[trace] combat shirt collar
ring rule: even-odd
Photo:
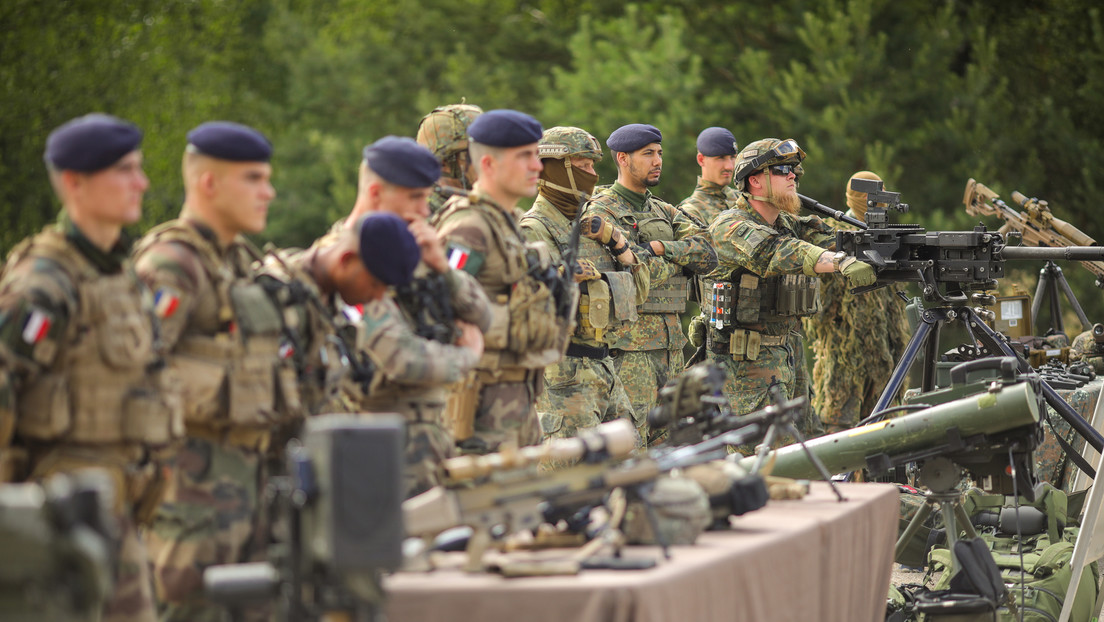
[[[67,240],[101,272],[107,274],[117,273],[121,271],[124,262],[129,255],[130,247],[130,239],[125,232],[120,232],[119,238],[110,250],[106,252],[94,245],[68,216],[67,212],[61,210],[56,224]]]
[[[702,191],[704,193],[722,198],[722,199],[726,198],[725,190],[726,186],[704,179],[700,176],[698,176],[697,185],[697,189]]]
[[[650,191],[646,189],[644,193],[638,193],[627,188],[618,182],[614,182],[610,189],[621,197],[631,205],[635,211],[642,211],[647,200],[651,195]]]

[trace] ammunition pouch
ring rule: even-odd
[[[672,225],[664,217],[654,216],[649,216],[643,218],[635,219],[635,226],[637,233],[637,243],[642,245],[654,241],[659,241],[663,242],[668,241],[675,240],[675,234]]]
[[[787,336],[777,336],[765,335],[757,331],[741,329],[732,330],[722,333],[711,327],[707,337],[707,346],[710,351],[716,354],[729,355],[738,361],[753,361],[758,359],[761,348],[765,346],[781,347],[786,343]]]
[[[445,419],[447,426],[452,432],[453,438],[457,441],[462,441],[474,435],[474,419],[479,403],[483,384],[476,372],[472,371],[454,386],[448,398],[445,408]]]
[[[706,300],[710,315],[710,325],[722,331],[735,325],[777,321],[783,318],[810,316],[820,311],[819,293],[820,279],[794,274],[763,278],[748,273],[740,274],[739,281],[715,281]]]
[[[681,275],[672,277],[658,285],[652,285],[645,301],[639,308],[639,312],[644,313],[662,314],[681,313],[685,312],[689,294],[690,279]]]
[[[509,319],[506,350],[517,354],[557,347],[563,344],[562,323],[558,321],[555,302],[547,285],[527,274],[514,285],[508,301]]]

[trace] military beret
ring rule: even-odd
[[[537,120],[529,115],[518,111],[505,109],[489,110],[478,117],[468,126],[468,136],[475,142],[493,147],[513,147],[537,143],[543,135],[543,128]]]
[[[652,143],[658,143],[662,141],[662,135],[659,129],[651,125],[645,124],[628,124],[617,129],[607,139],[606,144],[612,151],[630,153],[638,150]]]
[[[412,280],[414,270],[421,258],[421,251],[414,237],[403,220],[390,212],[373,212],[360,218],[357,224],[360,258],[370,273],[385,284],[395,286],[408,284]]]
[[[738,147],[734,136],[728,129],[720,127],[710,127],[702,131],[698,136],[696,144],[698,152],[705,156],[713,157],[717,156],[736,155],[738,151]]]
[[[431,151],[410,138],[393,136],[386,136],[365,147],[363,151],[363,157],[369,168],[389,183],[408,188],[426,188],[432,186],[441,176],[441,163]]]
[[[54,130],[47,138],[44,159],[53,169],[86,172],[95,172],[111,166],[140,145],[143,135],[141,131],[131,123],[106,114],[92,113],[69,121]]]
[[[231,161],[268,162],[272,154],[272,145],[262,133],[248,126],[226,121],[213,121],[201,124],[187,134],[189,149],[210,157]]]

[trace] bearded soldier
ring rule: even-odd
[[[606,339],[610,330],[637,319],[636,305],[646,296],[649,274],[615,230],[591,219],[579,225],[585,237],[578,239],[576,280],[581,285],[575,329],[563,360],[545,368],[544,377],[546,389],[536,403],[545,439],[576,436],[578,430],[617,418],[632,420],[640,432],[646,433],[646,413],[636,413],[615,370]],[[539,145],[539,154],[543,163],[537,197],[532,208],[521,218],[520,225],[528,240],[546,242],[555,261],[560,261],[570,245],[572,225],[584,200],[589,197],[597,180],[594,164],[602,158],[601,146],[593,136],[580,128],[558,126],[545,131]],[[597,239],[605,228],[611,237],[604,245]],[[615,259],[610,248],[624,249]]]
[[[520,214],[515,205],[522,196],[535,196],[542,165],[537,153],[542,132],[541,124],[530,116],[513,110],[493,110],[480,115],[468,128],[470,153],[479,170],[479,179],[468,196],[454,196],[434,221],[446,245],[450,264],[476,277],[490,300],[493,320],[485,334],[485,350],[474,372],[451,398],[448,411],[462,452],[485,453],[494,451],[507,439],[523,446],[541,442],[541,429],[534,405],[543,387],[543,368],[561,358],[570,333],[577,290],[570,278],[557,299],[545,277],[554,267],[546,244],[527,243],[517,223]]]
[[[612,328],[606,338],[618,375],[624,384],[638,419],[645,416],[657,402],[658,392],[671,376],[682,370],[685,340],[680,319],[688,300],[689,282],[687,274],[707,274],[716,267],[716,256],[705,233],[690,236],[677,242],[675,231],[681,228],[686,217],[669,204],[652,195],[649,189],[659,183],[662,167],[661,133],[656,127],[644,124],[629,124],[614,131],[606,141],[617,162],[618,176],[616,183],[597,192],[585,207],[584,218],[599,216],[618,230],[635,255],[643,260],[649,272],[650,283],[646,300],[638,307],[639,319],[627,325]],[[623,249],[615,248],[610,252],[619,254]]]
[[[55,474],[94,466],[108,471],[116,495],[111,510],[120,528],[118,547],[114,552],[115,587],[103,610],[103,620],[155,620],[155,611],[145,550],[137,534],[137,525],[147,522],[163,491],[159,451],[184,435],[179,398],[166,374],[150,295],[134,273],[121,227],[139,221],[142,198],[149,183],[142,169],[141,131],[130,123],[99,113],[74,119],[53,131],[46,141],[45,160],[49,176],[63,207],[58,223],[17,246],[9,256],[0,283],[0,481],[41,480]]]
[[[269,202],[276,196],[270,181],[271,144],[258,130],[231,122],[208,122],[189,131],[182,165],[186,196],[180,217],[152,229],[135,250],[137,273],[152,289],[165,343],[170,349],[169,367],[179,373],[185,408],[186,443],[177,456],[172,480],[147,536],[163,620],[219,620],[223,610],[202,597],[202,571],[210,565],[262,558],[265,545],[259,496],[265,485],[264,463],[273,432],[303,416],[293,360],[287,356],[281,312],[255,278],[259,253],[241,234],[263,231]]]
[[[429,199],[429,209],[432,214],[440,212],[447,200],[457,190],[470,190],[478,175],[478,170],[469,154],[467,128],[483,111],[480,107],[463,103],[438,107],[422,119],[417,132],[416,141],[427,148],[441,161],[443,172],[435,185]]]
[[[362,348],[376,365],[375,377],[369,394],[359,399],[360,410],[400,413],[406,418],[406,468],[404,473],[407,496],[417,495],[438,483],[437,465],[454,454],[455,442],[443,418],[449,387],[472,371],[483,352],[483,332],[491,325],[491,311],[485,292],[471,275],[449,266],[436,231],[427,223],[429,194],[441,171],[441,164],[425,147],[408,138],[388,136],[364,148],[357,202],[347,223],[361,214],[391,213],[404,220],[421,249],[422,260],[411,279],[392,283],[387,296],[364,305],[362,316]]]
[[[797,217],[800,205],[796,190],[799,167],[805,156],[795,141],[769,138],[756,141],[743,148],[736,160],[735,181],[741,195],[735,207],[719,215],[709,228],[720,261],[710,301],[711,309],[706,338],[708,356],[727,368],[726,393],[734,410],[743,415],[766,406],[771,385],[781,384],[791,398],[798,390],[796,372],[802,353],[797,349],[794,337],[800,327],[799,318],[818,311],[819,275],[840,271],[853,287],[871,284],[876,280],[872,266],[828,249],[834,246],[835,232],[817,217]]]
[[[851,294],[844,279],[833,276],[824,279],[821,292],[822,308],[821,313],[804,318],[803,322],[815,354],[812,376],[813,382],[813,405],[827,431],[831,433],[852,427],[869,415],[910,340],[904,302],[895,293],[904,289],[901,285],[875,290],[859,295]],[[850,178],[846,188],[847,215],[864,221],[867,208],[867,194],[850,189],[850,180],[857,179],[881,180],[875,173],[861,170]],[[837,228],[849,226],[832,220],[832,224]]]

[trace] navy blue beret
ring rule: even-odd
[[[698,136],[696,144],[698,152],[705,156],[713,157],[717,156],[736,155],[738,151],[736,140],[734,136],[728,129],[720,127],[710,127],[702,131]]]
[[[431,151],[410,138],[393,136],[386,136],[367,146],[363,151],[364,159],[370,169],[376,173],[384,180],[392,184],[408,188],[426,188],[432,186],[441,176],[441,163]]]
[[[268,162],[272,154],[272,145],[262,133],[248,126],[226,121],[214,121],[201,124],[187,134],[188,145],[199,153],[218,159],[242,162]]]
[[[390,212],[373,212],[361,217],[357,224],[359,239],[359,256],[370,273],[385,284],[395,286],[408,284],[412,280],[414,270],[421,258],[421,251],[414,237],[403,220]]]
[[[537,120],[529,115],[518,111],[506,109],[497,109],[485,112],[472,121],[467,130],[470,138],[477,143],[494,147],[514,147],[536,143],[540,140],[543,134],[543,128]]]
[[[93,113],[69,121],[54,130],[47,138],[44,159],[53,169],[86,172],[95,172],[111,166],[140,145],[143,135],[137,127],[130,123],[107,114]]]
[[[619,128],[612,133],[606,141],[607,146],[612,151],[630,153],[638,150],[652,143],[661,143],[662,135],[659,129],[651,125],[645,124],[629,124]]]

